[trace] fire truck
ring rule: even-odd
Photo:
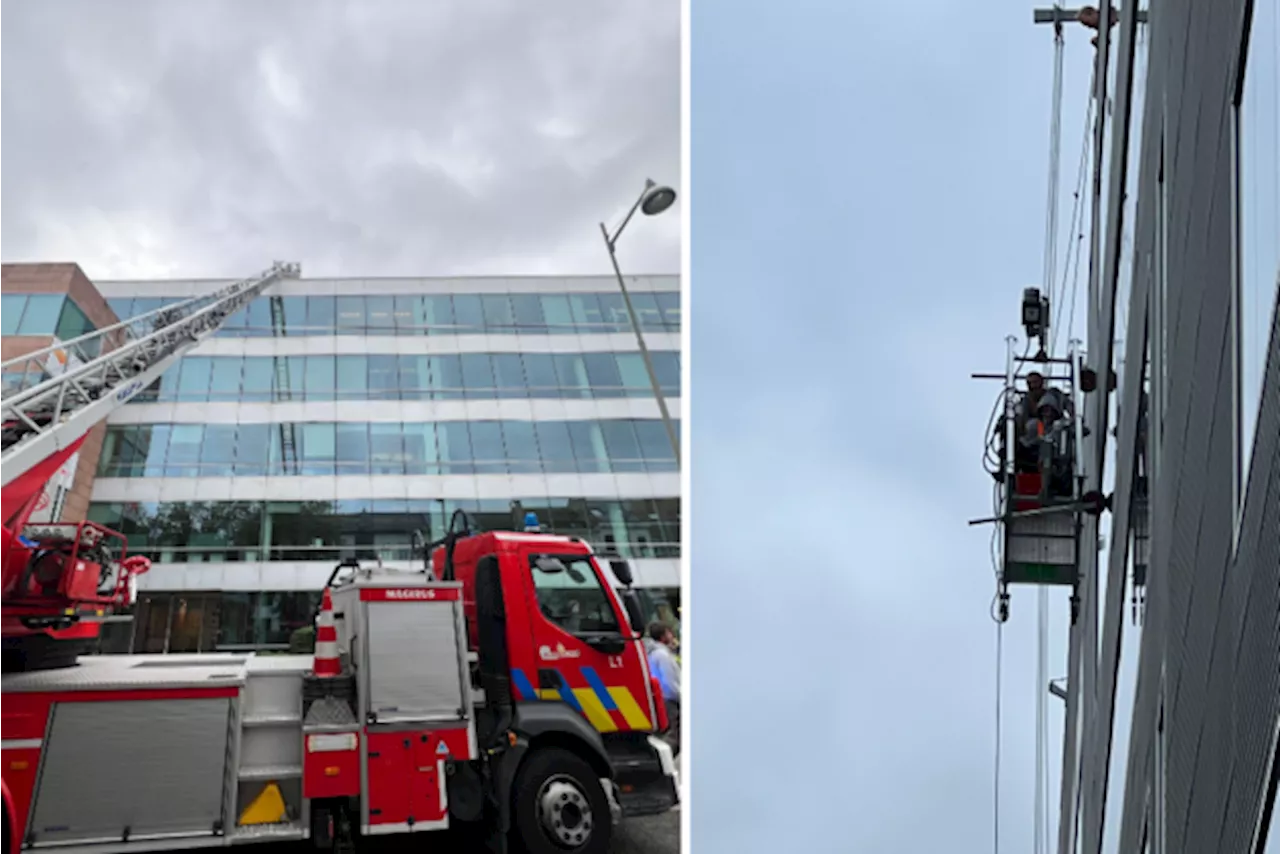
[[[460,510],[441,540],[421,546],[421,569],[392,570],[348,560],[337,567],[322,592],[313,654],[75,655],[103,618],[131,604],[147,559],[127,556],[125,537],[98,524],[26,524],[45,478],[78,449],[86,434],[270,284],[298,274],[298,266],[278,263],[258,277],[56,346],[83,353],[65,371],[3,400],[3,585],[5,660],[2,718],[4,852],[48,849],[71,852],[155,851],[292,840],[346,850],[373,836],[459,829],[498,851],[607,852],[614,825],[624,817],[664,812],[679,803],[672,749],[660,736],[670,728],[660,687],[650,673],[640,637],[642,616],[626,561],[608,561],[619,590],[589,544],[576,538],[529,532],[476,532]]]

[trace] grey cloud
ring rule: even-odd
[[[607,271],[596,222],[620,217],[647,177],[679,185],[679,3],[636,0],[621,3],[413,2],[98,2],[9,3],[3,33],[3,245],[6,260],[78,259],[93,276],[161,273],[235,275],[277,257],[297,258],[308,273],[358,275]],[[679,265],[680,208],[631,229],[619,249],[628,272],[673,272]]]

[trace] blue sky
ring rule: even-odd
[[[987,529],[968,529],[965,521],[989,509],[991,483],[980,467],[982,432],[997,389],[969,379],[970,371],[1003,369],[1003,336],[1017,331],[1020,290],[1041,280],[1051,81],[1052,31],[1031,25],[1031,4],[865,4],[698,1],[692,5],[692,462],[693,849],[700,853],[764,851],[991,851],[995,629],[987,613],[993,590]],[[1002,844],[1009,850],[1031,850],[1034,725],[1034,592],[1020,592],[1007,630]],[[1062,156],[1067,198],[1074,183],[1091,54],[1085,31],[1069,29]],[[1065,595],[1053,598],[1056,637],[1050,675],[1065,672]],[[1056,779],[1061,731],[1054,725],[1049,752]]]

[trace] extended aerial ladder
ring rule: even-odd
[[[58,342],[1,364],[0,371],[38,377],[35,383],[18,389],[0,401],[0,482],[3,514],[2,575],[5,668],[44,665],[65,658],[44,653],[62,639],[79,639],[97,633],[80,630],[112,609],[133,603],[134,577],[150,567],[145,558],[125,558],[121,534],[91,522],[27,525],[49,479],[77,452],[92,429],[147,387],[273,282],[301,275],[298,264],[277,262],[263,272],[207,294],[148,312],[65,342]]]

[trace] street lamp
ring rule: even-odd
[[[680,442],[672,420],[631,300],[616,255],[616,242],[637,210],[649,216],[660,214],[672,206],[677,196],[676,191],[670,187],[657,185],[650,179],[646,179],[644,189],[612,237],[603,221],[600,227],[624,301],[630,323],[635,334],[640,352],[651,383],[653,395],[658,404],[662,420],[674,453],[677,465],[681,465]]]

